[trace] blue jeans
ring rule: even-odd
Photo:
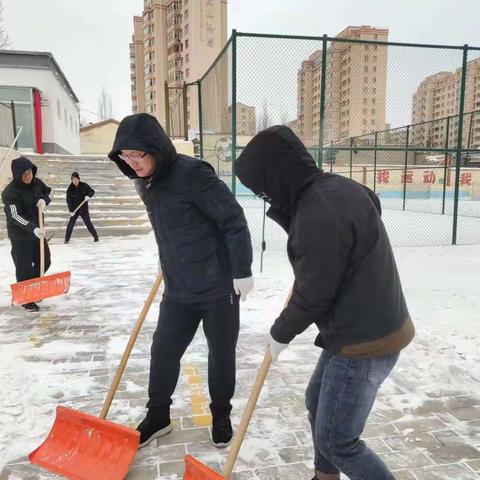
[[[316,367],[306,391],[306,406],[309,413],[315,451],[315,467],[320,478],[333,479],[340,478],[340,472],[344,473],[351,480],[394,480],[394,477],[382,461],[360,438],[373,405],[379,388],[390,373],[399,358],[398,353],[391,356],[365,359],[349,358],[324,350]]]

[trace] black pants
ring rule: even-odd
[[[40,276],[40,240],[36,237],[32,235],[32,239],[11,240],[12,248],[11,253],[16,269],[16,278],[18,282],[38,277]],[[51,259],[49,247],[47,242],[45,239],[45,273],[49,268],[51,263]]]
[[[239,305],[237,296],[233,295],[203,302],[190,304],[179,304],[167,298],[163,298],[160,308],[159,318],[151,349],[151,357],[149,387],[149,401],[146,407],[168,407],[172,402],[171,397],[175,389],[179,375],[181,358],[194,337],[201,320],[207,341],[209,351],[208,358],[208,381],[212,412],[225,410],[230,412],[231,406],[230,401],[234,395],[236,376],[236,347],[239,329]]]
[[[88,207],[88,203],[85,203],[70,219],[67,228],[66,232],[65,241],[69,241],[71,237],[73,230],[75,224],[79,216],[81,217],[85,224],[88,230],[94,239],[98,239],[98,235],[91,221]]]

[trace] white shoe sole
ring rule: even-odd
[[[220,449],[220,448],[224,448],[228,447],[231,443],[233,439],[233,437],[230,441],[226,443],[215,443],[211,437],[211,442],[213,446]]]
[[[173,428],[172,424],[169,424],[169,425],[151,435],[147,440],[139,445],[139,448],[142,448],[148,446],[154,439],[159,438],[168,434],[173,430]]]

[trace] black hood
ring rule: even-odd
[[[12,161],[11,166],[12,176],[14,181],[21,184],[25,185],[22,180],[22,176],[27,170],[32,169],[33,177],[35,177],[37,172],[37,168],[31,161],[31,160],[25,157],[20,157]]]
[[[260,132],[250,141],[235,162],[235,172],[243,184],[257,194],[263,193],[270,198],[273,206],[290,216],[301,191],[315,179],[321,172],[317,167],[314,160],[298,137],[286,126],[274,126]]]
[[[157,165],[153,178],[160,178],[169,165],[175,161],[177,153],[173,144],[155,117],[145,113],[140,113],[128,116],[123,119],[119,125],[111,152],[107,156],[114,161],[122,172],[128,177],[132,179],[139,178],[135,171],[129,167],[127,163],[119,158],[118,154],[124,149],[142,151],[151,155],[155,158]]]

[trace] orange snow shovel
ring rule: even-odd
[[[44,236],[40,236],[40,277],[35,278],[19,282],[11,285],[12,299],[12,304],[19,305],[25,304],[64,294],[68,292],[70,285],[71,271],[62,272],[45,276],[45,244]],[[41,207],[38,207],[39,221],[40,230],[44,228],[43,213]]]
[[[127,474],[129,466],[133,459],[138,448],[140,435],[139,431],[105,420],[131,352],[150,307],[162,282],[163,278],[161,273],[156,279],[136,323],[105,401],[99,418],[88,414],[57,405],[55,422],[47,438],[42,445],[29,455],[30,462],[72,480],[123,480]]]
[[[271,352],[268,346],[265,355],[250,395],[242,418],[237,431],[230,448],[222,474],[220,474],[208,467],[189,455],[185,456],[185,465],[184,480],[229,480],[231,475],[250,421],[270,366],[272,361]],[[291,296],[291,291],[284,306],[286,307]]]

